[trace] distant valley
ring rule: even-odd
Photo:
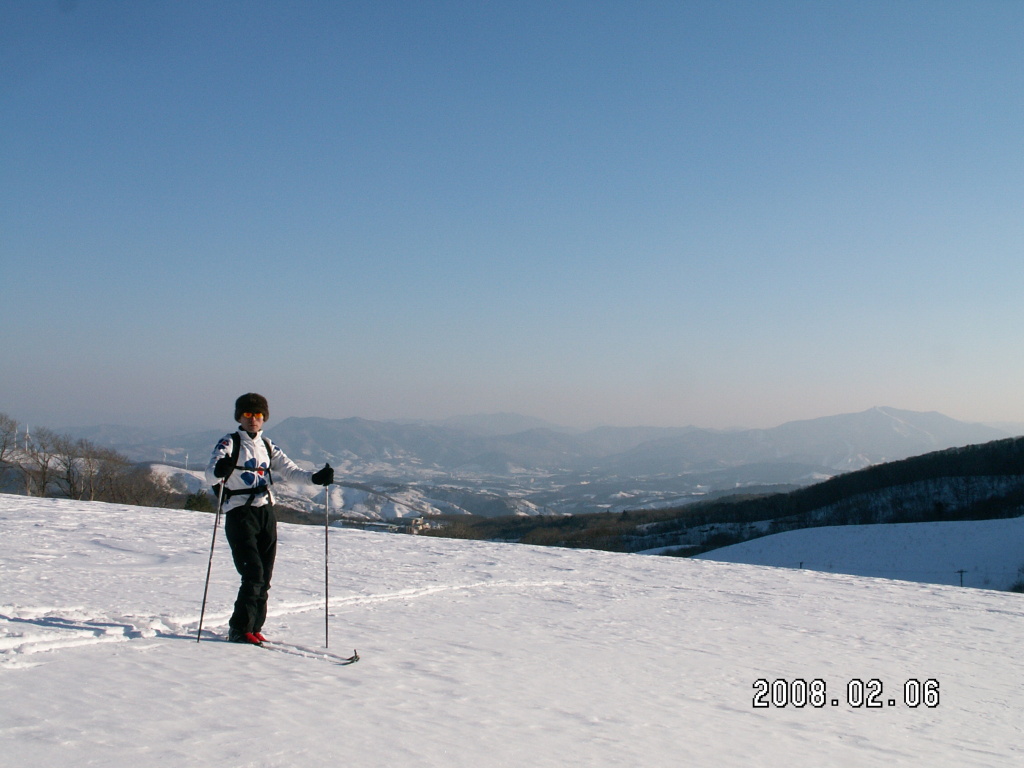
[[[579,432],[511,414],[457,418],[438,423],[377,421],[362,419],[287,418],[266,431],[292,458],[311,466],[331,462],[340,481],[372,488],[387,494],[374,499],[355,488],[343,489],[341,503],[353,516],[378,519],[442,513],[487,516],[583,513],[673,506],[739,490],[799,488],[845,472],[946,448],[982,443],[1009,436],[1006,431],[983,425],[960,422],[943,415],[880,407],[859,413],[790,422],[771,429],[720,431],[699,428],[605,427]],[[201,470],[216,439],[228,429],[164,437],[116,426],[73,430],[75,435],[117,450],[133,459]],[[314,509],[314,499],[296,494],[288,502],[300,508]]]

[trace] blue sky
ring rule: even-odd
[[[1024,2],[430,2],[14,2],[0,0],[0,308],[3,314],[0,410],[20,420],[57,427],[106,423],[220,428],[238,394],[255,389],[269,397],[274,417],[438,418],[461,413],[514,411],[565,424],[760,426],[887,405],[977,421],[1024,421],[1024,307]]]

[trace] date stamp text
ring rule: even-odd
[[[753,708],[798,708],[810,707],[817,708],[846,706],[852,708],[878,709],[899,706],[937,708],[940,702],[940,685],[937,679],[909,679],[898,686],[896,695],[887,689],[881,680],[876,678],[865,680],[855,678],[850,680],[837,692],[822,679],[773,679],[762,678],[754,681]]]

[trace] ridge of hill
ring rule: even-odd
[[[1024,438],[1008,438],[981,444],[941,450],[840,475],[823,482],[785,492],[738,493],[679,506],[654,509],[625,509],[620,512],[555,519],[452,520],[453,535],[529,543],[635,552],[657,550],[661,553],[692,555],[781,531],[820,526],[990,519],[1014,517],[1024,513]]]
[[[294,417],[268,428],[267,433],[299,463],[310,468],[329,460],[346,483],[369,487],[402,503],[384,503],[384,497],[347,492],[332,500],[339,512],[368,520],[446,514],[498,517],[506,515],[558,515],[677,507],[727,492],[783,490],[810,485],[841,473],[934,450],[986,441],[1006,435],[985,425],[963,423],[937,413],[922,413],[879,407],[860,413],[785,423],[772,429],[719,431],[696,428],[603,427],[579,433],[535,425],[537,421],[506,414],[453,420],[450,424]],[[220,430],[165,438],[128,430],[122,433],[122,449],[131,458],[190,471],[169,470],[193,493],[203,487],[200,470]],[[281,487],[286,503],[309,513],[322,503],[305,490]],[[81,435],[118,448],[118,429],[104,426]],[[531,428],[509,433],[520,425]]]
[[[575,433],[507,413],[491,419],[480,417],[453,418],[442,424],[377,421],[360,418],[291,417],[269,427],[266,432],[291,455],[315,463],[330,461],[355,478],[388,477],[394,480],[420,480],[445,476],[504,477],[526,474],[542,476],[554,473],[591,472],[635,478],[671,477],[689,473],[721,471],[752,464],[788,465],[775,482],[795,482],[794,470],[802,476],[849,471],[934,450],[1008,437],[1006,433],[986,425],[965,423],[934,412],[925,413],[880,407],[858,413],[789,422],[773,428],[721,431],[692,427],[602,427]],[[211,430],[170,437],[163,435],[146,437],[138,430],[126,429],[120,439],[116,427],[71,429],[72,434],[121,451],[136,461],[172,460],[182,463],[187,455],[192,463],[204,461],[221,430]],[[536,425],[519,431],[508,431],[526,425]]]

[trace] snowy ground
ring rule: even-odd
[[[352,666],[216,641],[223,632],[237,581],[222,537],[216,551],[204,642],[194,642],[214,517],[200,513],[0,496],[0,758],[3,766],[267,766],[728,766],[1011,766],[1024,759],[1020,711],[1024,678],[1018,658],[1024,634],[1024,597],[1011,593],[704,561],[457,541],[334,529],[330,533],[330,651],[346,654],[357,647],[363,660]],[[312,648],[323,644],[323,528],[283,526],[268,635]],[[824,706],[754,708],[755,680],[826,681]],[[904,684],[909,679],[939,681],[938,706],[904,704]],[[885,687],[877,709],[848,702],[848,681],[874,679]]]
[[[931,583],[1004,590],[1024,579],[1024,517],[983,521],[870,525],[811,528],[777,534],[714,550],[699,557],[713,561],[795,568]]]

